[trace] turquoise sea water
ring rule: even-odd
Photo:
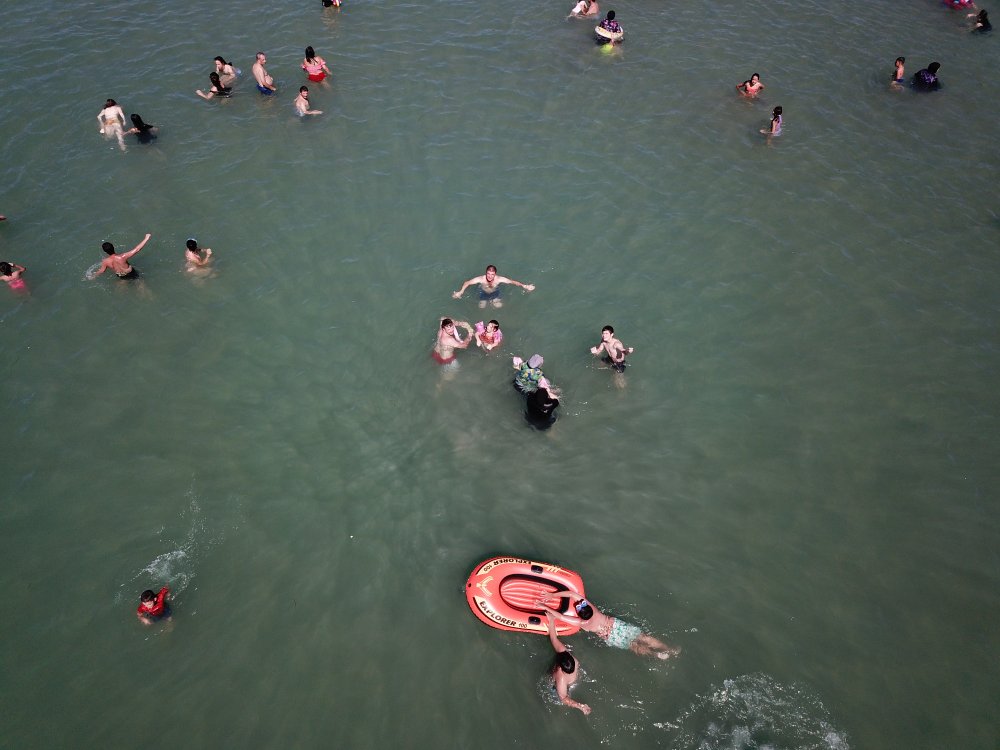
[[[563,19],[572,4],[376,3],[348,0],[338,12],[307,1],[212,7],[186,0],[150,5],[127,0],[54,6],[10,0],[0,6],[6,105],[0,114],[0,258],[28,266],[29,298],[0,289],[2,393],[0,747],[235,747],[996,748],[1000,542],[996,504],[998,270],[996,38],[967,35],[963,15],[931,2],[632,3],[614,6],[628,39],[611,55],[590,43],[590,22]],[[590,717],[546,703],[540,681],[551,660],[545,639],[494,632],[469,613],[462,590],[472,566],[495,553],[522,555],[579,570],[595,602],[683,649],[679,659],[656,665],[577,636],[569,640],[587,673],[575,696],[593,707]],[[506,357],[538,352],[564,395],[558,423],[545,434],[527,428]],[[428,359],[439,316],[500,319],[506,338],[497,356],[466,350],[449,378]],[[156,144],[120,150],[97,133],[96,115],[108,96],[161,128]],[[457,302],[450,293],[490,263],[537,290],[508,293],[502,310],[481,314],[471,292]],[[84,280],[106,239],[127,250],[150,231],[154,239],[134,260],[145,284]],[[302,121],[291,112],[304,46],[313,45],[335,71],[329,86],[309,85],[321,117]],[[588,354],[609,322],[635,351],[622,386]],[[887,90],[895,56],[912,72],[939,59],[944,90],[929,96]],[[132,615],[140,591],[163,585],[175,590],[174,620],[147,630]],[[215,54],[244,70],[231,100],[201,101]],[[185,238],[215,250],[215,276],[198,283],[182,270]],[[248,79],[255,51],[264,49],[280,94],[263,100]],[[767,87],[759,102],[741,101],[732,88],[756,70]],[[757,134],[775,105],[784,107],[785,135],[769,143]]]

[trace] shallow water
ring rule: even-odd
[[[489,7],[463,0],[426,4],[283,2],[223,11],[185,0],[153,6],[127,1],[53,7],[12,0],[0,6],[7,105],[0,115],[0,257],[27,265],[31,297],[0,294],[4,407],[0,521],[3,589],[0,746],[131,746],[145,721],[154,747],[386,747],[995,748],[1000,571],[996,502],[998,272],[996,38],[965,35],[962,17],[933,3],[786,2],[616,6],[628,41],[611,55],[591,45],[588,22],[562,19],[571,5]],[[588,675],[575,696],[594,707],[589,718],[545,702],[539,683],[551,656],[545,640],[486,629],[468,613],[461,589],[475,563],[498,552],[552,561],[580,571],[596,602],[684,649],[678,660],[654,665],[579,637],[570,639]],[[500,319],[506,338],[497,356],[465,351],[449,378],[427,356],[439,316]],[[558,423],[544,434],[527,428],[506,357],[538,352],[564,395]],[[97,134],[96,115],[108,95],[162,129],[154,145],[121,151]],[[490,262],[537,290],[507,292],[502,310],[479,312],[473,292],[456,302],[449,294]],[[144,285],[83,279],[106,238],[127,250],[149,230],[154,239],[135,259]],[[291,105],[307,43],[332,65],[332,83],[310,87],[320,118],[298,120]],[[909,74],[937,58],[945,89],[930,97],[886,90],[893,59],[905,54]],[[166,584],[176,592],[173,622],[144,630],[131,615],[140,590]],[[608,322],[635,352],[622,384],[588,354]],[[199,100],[216,53],[244,70],[231,100]],[[199,282],[183,272],[183,241],[192,235],[216,253],[215,276]],[[255,51],[265,49],[280,95],[263,100],[248,80]],[[775,104],[785,108],[785,135],[768,143],[757,134]],[[760,101],[741,101],[732,88],[756,70],[767,87]]]

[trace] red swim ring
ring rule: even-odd
[[[583,597],[585,593],[582,578],[576,572],[551,564],[514,557],[493,557],[477,565],[466,583],[466,597],[472,611],[480,620],[494,628],[511,631],[544,634],[548,632],[545,612],[535,603],[542,594],[573,590]],[[560,621],[556,621],[557,634],[561,636],[573,635],[580,627]],[[565,613],[570,608],[570,596],[563,596],[553,608]]]

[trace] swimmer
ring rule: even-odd
[[[322,82],[328,75],[332,75],[323,58],[316,56],[312,46],[307,46],[305,50],[305,57],[301,66],[303,70],[307,73],[308,80],[315,82]]]
[[[782,106],[776,106],[772,112],[772,118],[768,127],[760,130],[760,133],[770,136],[777,136],[781,135],[782,129]]]
[[[526,408],[525,417],[529,423],[537,429],[542,430],[548,429],[556,420],[555,410],[560,403],[561,391],[550,383],[547,378],[541,377],[538,382],[538,388],[533,392],[528,394],[526,398]]]
[[[208,276],[211,272],[209,265],[212,259],[212,252],[211,248],[200,248],[196,239],[192,238],[186,241],[185,257],[186,263],[186,271],[197,276],[202,277]]]
[[[905,80],[905,57],[897,57],[894,63],[894,70],[890,82],[890,86],[895,89],[901,89]]]
[[[479,307],[484,308],[490,303],[496,308],[502,307],[501,293],[498,287],[502,284],[512,284],[530,292],[536,287],[532,284],[527,284],[502,276],[497,276],[497,269],[495,265],[488,265],[484,275],[474,277],[464,282],[459,290],[453,293],[453,298],[460,299],[468,287],[476,284],[480,284],[479,300]]]
[[[102,250],[109,256],[102,260],[98,269],[93,273],[92,278],[102,274],[110,268],[121,279],[137,279],[139,275],[136,269],[129,264],[128,260],[142,249],[151,238],[151,234],[147,233],[142,241],[130,251],[119,255],[115,251],[114,245],[106,240],[102,245]]]
[[[544,377],[541,368],[544,361],[543,357],[536,353],[529,358],[527,362],[523,361],[520,357],[514,356],[512,359],[513,368],[518,371],[514,378],[513,383],[514,387],[520,392],[524,394],[528,394],[537,390],[540,380]]]
[[[624,372],[626,366],[625,356],[634,352],[634,347],[625,347],[614,335],[614,328],[608,324],[601,331],[601,342],[590,349],[591,353],[596,356],[603,354],[605,360],[613,370],[619,373]]]
[[[322,110],[315,110],[309,109],[309,92],[307,87],[303,85],[299,90],[299,94],[294,103],[296,112],[299,116],[312,115],[318,115],[322,114]]]
[[[992,27],[991,23],[988,19],[988,14],[986,10],[979,10],[978,14],[972,13],[968,14],[967,18],[975,17],[976,19],[975,23],[972,29],[973,32],[979,32],[984,33],[990,31]]]
[[[143,121],[140,115],[133,113],[130,117],[133,127],[126,131],[123,135],[136,135],[139,142],[145,144],[150,143],[155,140],[158,129],[155,125],[148,124]]]
[[[156,594],[151,590],[146,590],[142,592],[136,612],[137,617],[143,624],[148,626],[161,619],[170,619],[170,609],[168,601],[169,587],[162,587]]]
[[[598,3],[593,0],[579,0],[566,19],[573,17],[578,18],[583,18],[597,15],[600,11]]]
[[[919,70],[913,77],[911,83],[912,87],[917,90],[927,92],[938,90],[941,85],[936,74],[941,67],[939,62],[932,62],[924,69]]]
[[[219,55],[214,58],[215,71],[220,77],[222,87],[229,87],[237,78],[240,73],[232,64]]]
[[[736,90],[742,95],[748,98],[754,98],[766,87],[760,81],[760,75],[754,72],[749,79],[736,86]]]
[[[590,602],[584,598],[576,598],[572,605],[572,610],[575,614],[565,615],[551,608],[547,603],[554,597],[567,595],[566,591],[548,593],[538,601],[539,606],[555,618],[576,626],[587,632],[595,634],[609,646],[630,650],[640,656],[653,656],[664,661],[680,653],[680,648],[667,645],[658,639],[641,631],[639,627],[602,613]],[[578,597],[580,593],[570,589]]]
[[[256,61],[253,66],[252,69],[258,91],[264,95],[272,95],[276,92],[276,88],[273,84],[273,79],[267,72],[264,66],[266,62],[266,55],[262,52],[256,53]]]
[[[222,84],[220,76],[216,71],[209,74],[211,86],[206,94],[200,90],[196,90],[196,94],[203,99],[209,100],[216,96],[225,97],[230,96],[232,90]]]
[[[341,5],[341,0],[322,0],[323,7],[335,7],[339,8]]]
[[[477,346],[488,352],[497,347],[502,341],[503,335],[500,329],[498,321],[494,320],[490,320],[485,326],[481,320],[475,324],[475,338]]]
[[[596,42],[602,45],[620,43],[623,39],[623,30],[619,23],[615,20],[616,12],[612,10],[607,13],[605,20],[601,21],[597,28],[606,33],[595,30],[596,38]]]
[[[436,342],[432,352],[432,357],[438,364],[449,365],[457,361],[453,350],[467,348],[472,341],[473,329],[469,322],[460,321],[456,322],[449,318],[441,318]],[[461,339],[456,331],[456,327],[464,327],[470,335],[465,340]]]
[[[122,151],[126,150],[123,135],[123,127],[127,121],[121,107],[114,100],[109,98],[97,118],[100,124],[100,133],[109,138],[112,136],[116,138]]]
[[[27,292],[27,287],[25,281],[21,278],[22,274],[26,271],[25,267],[16,263],[4,261],[0,263],[0,280],[6,283],[11,290],[20,293]]]
[[[569,651],[559,640],[556,634],[555,618],[547,612],[547,624],[549,639],[556,654],[555,663],[550,672],[553,687],[558,698],[564,705],[580,710],[585,715],[591,714],[591,708],[586,704],[580,703],[572,699],[569,695],[569,691],[577,682],[580,673],[579,664]]]

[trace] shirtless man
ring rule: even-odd
[[[296,111],[299,116],[312,115],[319,115],[323,112],[319,110],[313,110],[309,108],[309,92],[307,87],[303,85],[300,87],[299,94],[294,103]]]
[[[253,75],[255,79],[258,91],[262,94],[267,95],[271,95],[276,92],[276,88],[273,84],[273,79],[267,72],[264,66],[266,59],[266,55],[262,52],[256,53],[256,61],[252,67]]]
[[[610,646],[630,650],[640,656],[654,656],[659,659],[665,660],[680,653],[680,648],[669,646],[651,635],[643,633],[639,627],[602,613],[590,602],[574,591],[577,597],[571,597],[572,609],[576,614],[562,614],[548,606],[547,602],[558,595],[565,596],[567,591],[549,593],[537,603],[550,615],[567,623],[575,625],[587,632],[595,634]]]
[[[441,365],[449,365],[455,362],[456,358],[454,353],[454,349],[464,349],[468,347],[473,339],[474,329],[468,322],[460,321],[456,323],[449,318],[443,317],[441,321],[436,342],[432,352],[432,358]],[[457,334],[456,326],[465,328],[470,335],[463,341]]]
[[[128,260],[142,249],[151,237],[151,234],[147,233],[142,241],[130,251],[119,255],[115,251],[113,244],[109,242],[102,243],[102,249],[109,256],[101,261],[100,267],[93,273],[92,279],[110,269],[121,279],[138,279],[138,272],[129,264]]]
[[[468,287],[475,284],[480,284],[479,303],[479,308],[484,308],[490,303],[496,308],[502,307],[501,293],[498,287],[502,284],[512,284],[530,292],[536,287],[532,284],[527,284],[502,276],[497,275],[497,269],[495,265],[488,265],[485,274],[465,281],[460,289],[453,293],[453,298],[460,299]]]
[[[100,133],[108,137],[116,137],[121,150],[125,152],[124,134],[123,127],[127,121],[121,108],[114,100],[109,98],[97,118],[100,124]]]
[[[552,685],[560,701],[565,705],[579,710],[585,715],[591,714],[591,708],[586,704],[580,703],[572,699],[569,695],[569,690],[577,681],[579,677],[579,666],[576,660],[559,640],[556,634],[555,620],[551,613],[547,613],[547,622],[549,640],[556,653],[556,659],[551,671]]]
[[[626,355],[634,352],[634,347],[625,347],[620,340],[614,337],[614,330],[612,326],[608,325],[603,328],[601,333],[602,339],[600,343],[589,350],[596,356],[604,352],[605,357],[612,369],[619,373],[624,372],[626,366],[625,359]]]

